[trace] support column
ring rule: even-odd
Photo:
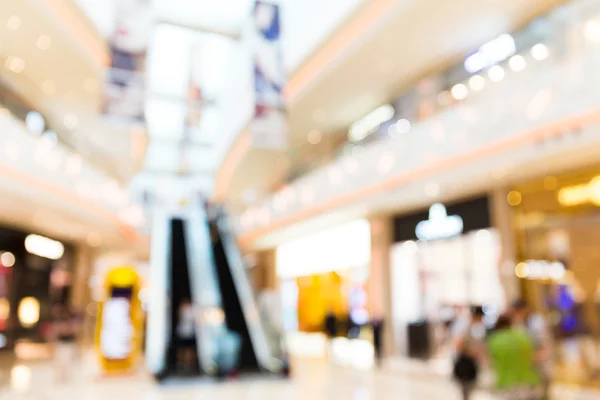
[[[519,281],[514,272],[517,256],[517,247],[515,221],[513,210],[507,201],[507,196],[508,192],[505,188],[494,190],[491,195],[491,214],[492,224],[499,232],[501,243],[501,253],[499,267],[500,280],[505,292],[507,307],[520,297],[521,293]]]
[[[388,357],[394,355],[394,349],[392,311],[390,260],[390,250],[393,243],[393,233],[392,222],[389,217],[375,217],[370,219],[371,229],[371,259],[369,285],[368,289],[369,309],[372,318],[382,319],[384,323],[382,335],[383,353],[384,357]]]
[[[93,325],[94,321],[89,318],[87,314],[87,307],[90,301],[90,295],[89,280],[92,273],[92,262],[93,256],[90,248],[84,245],[77,247],[75,254],[74,263],[71,281],[71,294],[70,305],[73,310],[84,313],[83,317],[84,321],[82,329],[82,335],[80,338],[81,345],[87,346],[93,343],[93,334],[91,338],[89,333],[92,329],[89,324]]]

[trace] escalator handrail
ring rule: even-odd
[[[244,269],[244,263],[240,252],[231,234],[230,228],[225,216],[222,215],[217,218],[217,225],[221,239],[232,275],[234,277],[233,281],[243,306],[243,312],[251,339],[256,352],[257,358],[262,367],[268,370],[274,371],[281,367],[272,353],[272,349],[267,340],[267,334],[262,322],[254,293]]]

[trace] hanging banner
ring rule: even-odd
[[[111,50],[111,63],[106,74],[105,93],[103,107],[103,112],[108,115],[127,119],[142,120],[144,115],[144,109],[146,85],[145,79],[146,59],[149,38],[151,37],[153,25],[153,14],[150,0],[119,0],[117,5],[113,35],[109,39]]]
[[[287,145],[288,124],[284,106],[282,91],[285,84],[285,73],[283,65],[280,20],[280,9],[278,5],[257,1],[254,10],[254,21],[257,33],[256,38],[254,62],[255,111],[253,120],[250,125],[250,132],[253,138],[254,146],[260,148],[284,149]]]

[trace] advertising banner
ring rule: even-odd
[[[255,147],[262,148],[284,149],[287,145],[288,128],[282,92],[285,82],[285,73],[283,64],[280,22],[280,9],[278,5],[257,0],[254,10],[254,20],[256,31],[256,37],[254,63],[255,109],[254,117],[250,125],[250,129]]]
[[[146,87],[145,76],[147,48],[152,31],[154,19],[150,0],[120,0],[117,5],[113,35],[108,39],[111,50],[111,62],[106,74],[105,92],[103,106],[103,111],[106,115],[129,119],[138,120],[143,119]]]

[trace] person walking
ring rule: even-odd
[[[482,307],[474,307],[471,314],[471,321],[465,326],[465,330],[459,333],[456,345],[457,354],[453,370],[453,376],[460,386],[462,396],[464,400],[469,400],[476,386],[480,369],[486,358],[486,347],[485,342],[486,332],[486,328],[483,321],[484,313]]]
[[[511,318],[507,315],[503,315],[497,321],[495,330],[488,339],[488,351],[496,377],[496,391],[500,399],[509,400],[540,400],[543,395],[542,384],[536,366],[536,355],[535,344],[526,331],[513,326]]]

